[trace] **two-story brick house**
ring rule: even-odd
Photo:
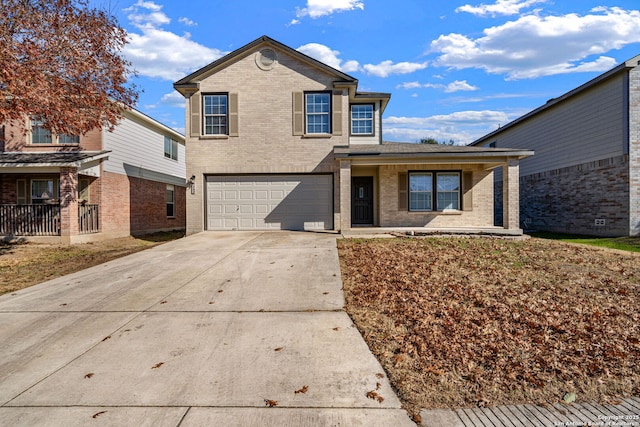
[[[187,234],[208,230],[257,229],[330,230],[347,231],[359,226],[497,230],[493,225],[493,168],[505,169],[505,225],[502,232],[521,233],[518,222],[518,161],[534,153],[527,150],[516,150],[382,142],[382,116],[391,94],[358,91],[356,79],[274,40],[263,36],[176,82],[174,86],[186,99],[186,126],[187,176],[193,176],[191,189],[187,195]]]
[[[113,130],[97,129],[82,136],[56,135],[43,128],[37,120],[25,117],[24,123],[6,124],[0,127],[0,236],[14,237],[19,236],[41,241],[74,243],[185,228],[185,194],[186,190],[184,136],[136,110],[126,110],[122,119]]]
[[[640,236],[640,54],[572,90],[547,102],[534,110],[473,142],[472,146],[515,147],[526,147],[536,150],[536,155],[523,161],[521,165],[521,221],[529,229],[592,235],[621,236]],[[500,178],[497,173],[497,206],[501,206]]]

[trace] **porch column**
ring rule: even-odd
[[[340,231],[347,231],[351,229],[351,160],[340,160]]]
[[[77,198],[78,190],[78,177],[77,168],[66,167],[60,169],[60,216],[61,238],[64,243],[71,244],[73,236],[79,235],[78,212],[78,202]]]
[[[503,165],[503,226],[505,229],[514,230],[520,229],[519,210],[519,161],[516,159],[509,159],[505,165]]]

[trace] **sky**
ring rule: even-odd
[[[92,4],[107,9],[129,33],[129,41],[123,52],[138,74],[131,79],[141,91],[137,109],[184,134],[184,98],[172,88],[174,82],[230,52],[266,35],[358,79],[358,91],[391,92],[391,99],[383,115],[383,137],[385,141],[414,142],[428,138],[465,145],[582,84],[640,53],[640,2],[635,0],[382,0],[190,0],[93,0]]]

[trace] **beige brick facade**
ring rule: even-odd
[[[352,177],[373,177],[373,225],[383,227],[493,227],[493,168],[501,166],[513,157],[528,156],[533,153],[467,149],[463,147],[426,149],[415,144],[406,144],[395,154],[393,144],[383,144],[379,121],[391,94],[357,92],[356,80],[266,37],[262,37],[174,83],[174,87],[186,97],[186,176],[194,176],[195,186],[187,194],[187,235],[207,230],[208,210],[211,206],[216,224],[224,224],[221,220],[225,215],[240,217],[240,204],[232,203],[228,213],[219,204],[207,202],[207,178],[218,175],[303,174],[332,174],[334,183],[333,228],[344,231],[352,228],[352,210],[351,189]],[[469,205],[464,209],[442,212],[411,212],[398,206],[398,173],[413,170],[460,171],[460,186],[465,175],[465,196],[460,188],[460,204],[463,196]],[[324,135],[304,135],[299,119],[304,113],[298,106],[303,98],[300,94],[309,91],[326,91],[332,94],[332,133]],[[203,135],[203,94],[226,94],[229,101],[229,129],[227,135]],[[350,104],[367,103],[374,105],[376,121],[376,134],[365,139],[350,138]],[[377,162],[375,156],[365,164],[351,159],[375,151],[384,146],[392,158]],[[266,48],[276,52],[277,61],[269,67],[260,63],[260,52]],[[448,159],[439,163],[428,157],[432,151],[436,157]],[[517,205],[506,210],[517,217]],[[337,149],[355,149],[338,156]],[[244,205],[249,213],[254,214],[253,206]],[[510,221],[509,226],[518,230],[518,224]],[[220,197],[224,192],[217,191],[211,198]],[[517,186],[509,186],[511,191],[519,191]]]

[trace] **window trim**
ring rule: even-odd
[[[201,136],[206,137],[222,137],[229,136],[229,129],[230,125],[229,121],[230,117],[229,113],[230,105],[229,103],[230,99],[228,92],[213,92],[209,93],[203,93],[201,96],[201,118],[202,116],[201,123],[202,129]],[[207,96],[224,96],[226,99],[226,114],[205,114],[206,102]],[[224,133],[207,133],[206,118],[209,117],[225,117]]]
[[[50,177],[46,178],[30,178],[29,183],[28,192],[29,190],[28,204],[34,205],[35,204],[55,204],[59,203],[60,187],[60,183],[58,178]],[[52,196],[49,198],[35,197],[40,202],[34,203],[34,190],[33,186],[35,181],[41,181],[52,182]]]
[[[165,135],[164,138],[164,158],[170,159],[171,160],[178,161],[178,142],[175,140]],[[169,143],[169,151],[167,151],[167,143]]]
[[[324,136],[332,134],[332,128],[333,122],[332,118],[333,114],[333,95],[332,91],[327,90],[323,91],[303,91],[304,125],[304,135],[309,136],[320,135]],[[328,111],[320,113],[309,113],[307,110],[307,95],[318,95],[320,94],[328,96]],[[326,115],[328,122],[328,127],[327,132],[309,132],[309,121],[308,119],[310,114],[319,115]]]
[[[78,146],[80,143],[80,138],[78,135],[56,134],[49,130],[45,129],[42,125],[43,121],[36,118],[28,118],[28,127],[29,131],[28,144],[35,146],[49,146],[53,145],[68,146]],[[34,142],[34,128],[39,128],[44,134],[48,133],[51,142]],[[67,138],[75,140],[77,142],[60,142],[61,138]]]
[[[462,189],[462,179],[463,175],[462,170],[410,170],[407,174],[407,211],[410,212],[424,213],[433,212],[462,212],[464,208],[462,205],[463,198]],[[414,174],[431,174],[432,178],[431,189],[431,210],[426,210],[412,209],[411,204],[411,176]],[[438,209],[438,175],[442,175],[445,174],[458,175],[458,182],[457,199],[458,205],[457,209]]]
[[[176,218],[175,203],[176,196],[175,191],[175,186],[172,184],[166,184],[165,190],[165,194],[166,214],[167,218]],[[172,196],[172,200],[167,200],[168,192],[170,191]],[[171,207],[171,215],[169,211],[169,210]]]
[[[375,135],[375,113],[376,109],[375,103],[358,103],[356,104],[350,104],[350,109],[349,113],[350,121],[350,135],[355,137],[364,136],[371,136]],[[354,133],[353,128],[354,117],[353,116],[353,106],[371,106],[371,133]],[[363,121],[369,119],[356,119]]]

